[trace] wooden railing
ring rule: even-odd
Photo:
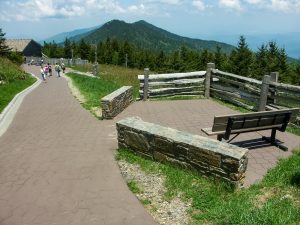
[[[139,75],[138,78],[140,82],[140,96],[145,100],[149,98],[183,95],[201,95],[207,97],[212,97],[227,101],[233,104],[247,109],[253,111],[257,111],[272,110],[290,108],[300,108],[300,87],[292,85],[277,82],[279,74],[277,72],[273,72],[269,75],[265,75],[262,80],[262,81],[247,77],[241,76],[216,69],[213,63],[208,63],[206,71],[201,71],[186,73],[162,74],[157,74],[149,75],[149,69],[145,69],[144,75]],[[300,115],[298,115],[297,126],[300,127]]]
[[[88,64],[88,60],[84,60],[77,58],[78,59],[73,58],[75,59],[56,58],[50,58],[46,57],[42,56],[44,57],[26,57],[26,64],[30,63],[32,59],[34,62],[34,64],[39,64],[43,59],[43,63],[48,63],[53,65],[57,63],[59,63],[59,64],[63,63],[67,66],[80,65],[84,65]]]
[[[234,104],[245,108],[249,110],[255,110],[256,104],[260,98],[260,93],[262,82],[257,80],[228,73],[216,69],[212,69],[212,78],[215,78],[211,84],[210,89],[210,96],[214,97],[230,102]]]
[[[140,82],[140,95],[143,99],[160,97],[164,97],[180,95],[186,95],[195,96],[204,95],[204,83],[206,71],[201,71],[186,73],[162,74],[153,74],[149,75],[147,69],[145,69],[145,75],[137,75]]]

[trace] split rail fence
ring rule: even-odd
[[[67,66],[80,65],[85,65],[89,63],[89,61],[88,60],[84,60],[79,58],[75,59],[57,58],[39,57],[26,57],[26,62],[27,64],[31,62],[31,60],[33,60],[35,64],[39,64],[43,59],[43,63],[48,63],[52,65],[59,63],[59,64],[63,63]]]
[[[279,73],[273,72],[269,75],[265,75],[262,80],[262,81],[247,77],[241,76],[216,69],[213,63],[208,63],[206,71],[201,71],[186,73],[162,74],[153,74],[149,75],[149,69],[145,69],[144,75],[139,75],[138,78],[140,82],[140,97],[144,100],[151,98],[174,96],[186,96],[184,95],[197,96],[213,97],[223,100],[252,111],[258,111],[271,110],[300,107],[300,87],[298,86],[281,83],[278,83],[278,79]],[[295,126],[300,127],[300,116],[299,114]]]

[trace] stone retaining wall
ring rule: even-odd
[[[111,119],[113,118],[125,109],[133,100],[133,90],[132,86],[123,86],[123,87],[102,98],[101,100],[102,116],[105,119]]]
[[[228,181],[238,187],[243,185],[248,160],[247,157],[248,150],[226,143],[204,137],[183,132],[170,128],[165,127],[155,124],[145,122],[136,117],[131,117],[122,120],[117,123],[118,140],[119,148],[126,148],[158,161],[167,161],[182,166],[186,168],[195,169],[203,175],[217,177],[222,179]]]

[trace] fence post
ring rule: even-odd
[[[276,97],[277,93],[276,86],[272,86],[272,89],[270,90],[271,92],[271,96],[273,104],[276,104]],[[270,75],[271,82],[277,83],[278,81],[279,76],[279,72],[271,72]]]
[[[149,89],[148,85],[149,73],[149,68],[145,68],[144,71],[144,81],[143,96],[143,101],[146,101],[148,97],[148,87]]]
[[[212,78],[211,74],[212,69],[215,69],[215,64],[213,63],[207,63],[207,67],[205,81],[205,97],[208,98],[210,97],[210,88],[211,78]]]
[[[269,88],[271,77],[269,75],[265,75],[263,78],[261,89],[260,99],[258,105],[258,111],[265,111],[265,109],[267,102]]]

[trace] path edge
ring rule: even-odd
[[[0,115],[0,137],[4,134],[10,125],[14,118],[24,98],[36,88],[40,85],[41,81],[41,80],[32,73],[30,73],[32,77],[36,78],[36,80],[33,84],[17,94],[14,97],[10,102],[4,109]]]

